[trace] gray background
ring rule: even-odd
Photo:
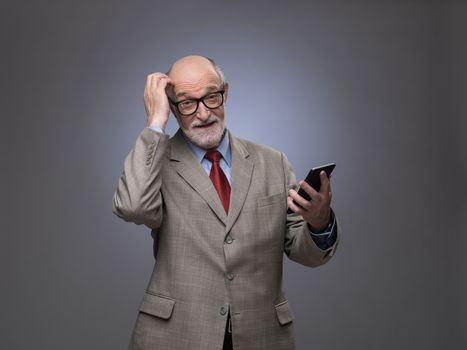
[[[333,206],[343,226],[342,242],[333,260],[319,269],[309,269],[286,260],[284,286],[294,310],[298,349],[460,349],[466,347],[466,200],[466,81],[466,2],[456,1],[340,1],[275,2],[231,1],[17,1],[1,1],[1,162],[1,289],[0,336],[2,349],[125,349],[153,263],[149,229],[123,222],[111,213],[111,201],[125,158],[145,124],[142,94],[147,73],[166,70],[177,57],[193,53],[211,56],[222,66],[230,83],[227,117],[228,126],[238,136],[276,147],[287,154],[299,178],[305,177],[308,167],[331,161],[338,163],[333,179]],[[177,127],[173,119],[167,131],[173,133]]]

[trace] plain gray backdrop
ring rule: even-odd
[[[2,1],[0,7],[1,71],[1,249],[0,348],[5,349],[125,349],[153,266],[151,230],[119,220],[111,211],[111,201],[127,155],[146,122],[142,96],[147,73],[167,70],[173,61],[189,53],[212,56],[222,67],[230,84],[226,122],[235,135],[285,151],[300,180],[311,167],[330,161],[338,163],[333,176],[333,207],[341,222],[344,234],[336,255],[327,265],[313,270],[285,260],[284,286],[294,312],[298,349],[466,349],[466,259],[467,99],[466,1],[453,1],[97,1]],[[167,133],[174,134],[177,125],[172,117]]]

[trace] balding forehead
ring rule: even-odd
[[[202,57],[187,57],[176,62],[169,73],[169,76],[173,82],[171,93],[175,98],[186,97],[198,97],[203,95],[203,94],[218,90],[223,81],[210,61]]]
[[[180,59],[174,63],[167,73],[172,79],[176,79],[184,76],[198,74],[214,74],[218,75],[212,62],[206,58],[202,56],[187,56]]]
[[[186,56],[179,59],[172,65],[174,66],[183,65],[188,64],[186,65],[193,64],[208,64],[212,65],[209,59],[203,56],[197,55],[189,55],[191,56]]]
[[[220,83],[218,76],[214,73],[210,73],[199,77],[198,79],[193,76],[188,79],[182,79],[175,81],[172,90],[172,94],[177,98],[183,97],[190,98],[197,98],[208,93],[216,91],[221,88]]]

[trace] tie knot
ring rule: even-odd
[[[222,156],[220,152],[216,150],[212,150],[207,152],[206,151],[205,158],[211,161],[212,162],[219,162]]]

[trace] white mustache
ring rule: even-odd
[[[216,116],[212,115],[211,115],[208,120],[204,121],[206,122],[200,121],[194,121],[191,125],[192,129],[193,127],[204,126],[210,124],[219,120],[218,119]]]

